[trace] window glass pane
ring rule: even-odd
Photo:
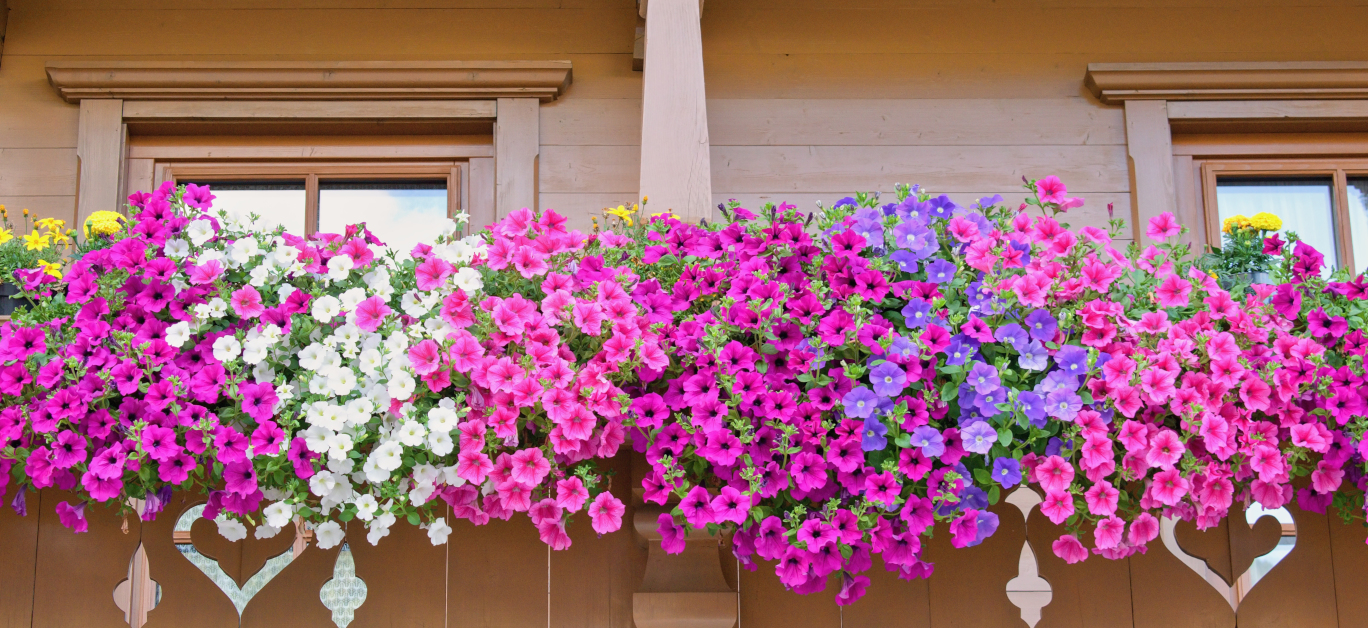
[[[320,181],[318,231],[328,233],[343,233],[347,225],[364,223],[373,234],[404,258],[418,242],[431,243],[448,219],[446,181]]]
[[[1348,181],[1348,199],[1355,263],[1355,270],[1359,273],[1368,272],[1368,177],[1350,177]]]
[[[1326,261],[1325,276],[1336,266],[1337,253],[1332,204],[1332,183],[1330,179],[1254,179],[1232,178],[1219,180],[1217,186],[1217,201],[1220,221],[1239,214],[1249,217],[1262,212],[1274,214],[1283,221],[1282,233],[1295,232],[1304,241],[1322,253]]]
[[[214,209],[220,209],[246,217],[253,213],[258,214],[263,230],[269,230],[278,225],[283,225],[288,233],[303,236],[305,233],[305,220],[306,196],[304,181],[228,181],[212,182],[193,181],[200,185],[209,185],[215,199],[211,202]],[[179,183],[190,183],[184,180]]]

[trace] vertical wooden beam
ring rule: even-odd
[[[535,98],[498,98],[495,132],[496,186],[496,219],[523,208],[537,209],[537,170],[539,154],[539,101]]]
[[[122,118],[122,99],[87,99],[81,101],[80,108],[77,154],[79,164],[76,227],[80,226],[94,212],[104,210],[115,211],[123,206],[122,191],[122,170],[125,157],[125,130]]]
[[[694,0],[652,0],[646,15],[640,194],[650,198],[649,211],[654,214],[668,209],[688,221],[711,217],[711,174],[704,74],[701,45],[700,4]]]
[[[470,177],[469,196],[470,205],[467,211],[470,215],[468,232],[473,234],[481,232],[496,221],[496,192],[495,173],[496,167],[494,158],[472,158],[469,162]]]
[[[4,43],[7,32],[7,22],[9,10],[7,0],[0,0],[0,62],[3,58],[3,51]]]
[[[1193,247],[1193,251],[1199,253],[1204,252],[1206,240],[1206,222],[1193,158],[1189,155],[1178,155],[1173,158],[1173,168],[1175,179],[1176,205],[1176,216],[1181,224],[1190,230],[1182,241]]]
[[[1126,133],[1132,183],[1133,226],[1136,242],[1148,243],[1145,233],[1150,219],[1165,212],[1176,212],[1176,187],[1173,169],[1172,140],[1166,100],[1126,100],[1125,106]]]

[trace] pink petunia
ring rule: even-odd
[[[231,305],[235,313],[242,318],[255,318],[261,315],[265,308],[260,294],[252,285],[246,285],[232,293],[230,300]]]
[[[384,298],[374,295],[358,304],[355,310],[355,323],[362,330],[366,332],[375,332],[383,323],[386,317],[393,311],[387,304]]]
[[[417,286],[420,290],[429,291],[439,289],[454,272],[454,267],[448,262],[436,257],[432,257],[417,265],[415,269],[415,275]]]
[[[1169,238],[1180,234],[1183,228],[1178,222],[1175,216],[1170,212],[1164,212],[1158,216],[1152,217],[1149,222],[1146,234],[1151,239],[1157,242],[1163,242]]]
[[[1191,485],[1187,479],[1183,478],[1179,470],[1174,467],[1155,474],[1149,487],[1149,495],[1159,503],[1169,506],[1175,506],[1187,495]]]
[[[1110,483],[1103,481],[1095,484],[1083,494],[1090,514],[1101,516],[1108,516],[1115,513],[1119,498],[1119,490],[1113,487]]]
[[[1046,492],[1065,492],[1074,478],[1075,472],[1073,468],[1065,459],[1057,455],[1048,457],[1036,466],[1035,473],[1036,480]]]
[[[1175,275],[1169,275],[1158,287],[1155,291],[1155,299],[1162,308],[1186,306],[1189,302],[1189,298],[1192,288],[1191,283]]]
[[[1052,550],[1055,555],[1062,559],[1068,564],[1073,564],[1081,562],[1088,558],[1088,552],[1074,535],[1064,535],[1052,543]]]
[[[511,476],[513,480],[527,486],[536,486],[543,480],[550,471],[551,465],[545,458],[540,449],[529,448],[520,450],[513,454]]]
[[[1040,201],[1046,203],[1061,203],[1066,200],[1067,188],[1057,176],[1053,175],[1049,175],[1040,179],[1035,182],[1035,189]]]
[[[410,362],[415,372],[420,375],[427,375],[437,370],[440,366],[440,361],[442,354],[440,345],[432,339],[426,339],[411,346],[407,353]]]
[[[1143,547],[1148,542],[1158,537],[1160,530],[1159,522],[1154,516],[1147,512],[1142,512],[1131,522],[1127,537],[1127,543],[1131,545]]]
[[[1047,491],[1046,495],[1040,506],[1041,512],[1052,522],[1057,525],[1061,524],[1075,513],[1075,509],[1073,496],[1066,491]]]
[[[571,513],[578,512],[587,500],[589,495],[580,478],[573,476],[567,479],[558,481],[556,485],[557,491],[556,504]]]
[[[1097,523],[1094,532],[1095,546],[1099,549],[1108,549],[1115,548],[1121,543],[1125,526],[1123,520],[1113,515],[1102,520]]]

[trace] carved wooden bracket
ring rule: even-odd
[[[719,540],[698,529],[688,534],[683,554],[667,555],[660,547],[661,536],[658,531],[658,516],[667,510],[661,507],[644,505],[635,508],[634,525],[637,535],[648,544],[648,557],[645,575],[633,599],[633,617],[638,628],[729,628],[736,624],[738,616],[738,596],[728,585],[721,570]]]

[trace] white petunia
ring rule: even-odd
[[[428,446],[431,452],[438,456],[444,456],[450,453],[454,450],[454,442],[449,432],[433,431],[428,435]]]
[[[365,291],[361,288],[352,288],[340,294],[341,307],[344,312],[350,312],[356,308],[359,304],[367,298]]]
[[[453,279],[454,284],[459,288],[468,293],[474,293],[480,291],[483,287],[483,282],[482,277],[478,271],[470,267],[463,267],[454,274]]]
[[[390,529],[388,527],[380,528],[371,527],[368,531],[366,538],[371,545],[377,545],[379,541],[390,533]]]
[[[340,459],[330,459],[327,463],[327,469],[331,472],[339,476],[351,474],[355,465],[355,461],[350,458],[344,458]]]
[[[167,257],[178,260],[183,259],[189,255],[189,243],[181,239],[169,239],[164,246],[164,252]]]
[[[377,467],[386,471],[393,471],[403,464],[403,447],[398,441],[388,440],[376,447],[372,452],[370,458],[374,460]]]
[[[428,529],[428,536],[433,546],[445,544],[453,529],[446,523],[444,517],[433,522]]]
[[[352,258],[347,255],[337,255],[330,259],[327,265],[328,272],[327,273],[328,278],[337,281],[345,280],[349,274],[354,265]]]
[[[187,235],[195,246],[201,246],[214,236],[214,231],[212,223],[208,220],[204,219],[197,219],[190,223],[186,230]]]
[[[453,409],[439,406],[431,409],[428,413],[428,428],[434,432],[444,432],[448,433],[456,427],[459,421],[458,413]]]
[[[293,517],[295,512],[294,507],[280,501],[276,501],[263,509],[263,514],[268,525],[277,528],[282,528],[289,524]]]
[[[443,483],[450,486],[457,487],[463,486],[466,482],[466,480],[458,475],[458,467],[454,465],[452,466],[441,468],[443,475]]]
[[[226,363],[232,362],[242,352],[242,347],[239,341],[233,336],[223,336],[215,340],[212,346],[215,359],[221,362]]]
[[[357,509],[357,517],[364,521],[368,521],[372,519],[379,507],[377,500],[371,494],[364,494],[353,501]]]
[[[303,434],[306,446],[311,452],[321,454],[329,450],[329,440],[333,435],[333,431],[320,425],[312,425]]]
[[[426,428],[420,423],[416,421],[407,421],[402,424],[397,433],[397,437],[402,444],[412,447],[422,444],[427,434]]]
[[[342,542],[345,537],[345,533],[337,522],[330,520],[318,526],[315,530],[315,539],[320,549],[329,549],[336,546]]]
[[[221,536],[230,542],[236,542],[245,538],[247,533],[245,525],[235,519],[230,519],[223,515],[220,515],[214,519]]]
[[[379,351],[372,349],[367,349],[362,351],[358,359],[358,365],[364,373],[373,374],[383,365],[383,358]]]
[[[413,472],[413,478],[417,483],[424,484],[434,484],[441,475],[441,471],[436,467],[430,464],[422,464],[414,467]]]
[[[253,378],[259,383],[264,383],[271,382],[275,379],[276,374],[269,362],[262,361],[253,368]]]
[[[326,356],[327,348],[318,343],[311,343],[298,353],[299,364],[301,368],[307,371],[317,371],[321,365],[324,357]]]
[[[181,321],[170,326],[166,330],[165,342],[171,346],[179,348],[191,337],[189,323],[185,321]]]
[[[296,289],[293,285],[287,284],[283,284],[276,289],[278,300],[283,304]]]
[[[392,399],[402,400],[406,400],[411,396],[415,389],[416,383],[413,377],[404,371],[398,371],[391,377],[386,390]]]
[[[249,272],[250,284],[256,287],[264,287],[270,275],[270,268],[265,265],[261,265],[254,268]]]
[[[348,460],[347,455],[353,448],[353,440],[351,434],[341,433],[336,433],[328,439],[328,454],[331,460]],[[350,473],[350,468],[346,472]]]
[[[309,478],[309,483],[310,491],[315,495],[321,497],[327,495],[332,492],[337,485],[337,478],[329,471],[319,471]]]
[[[365,476],[366,480],[372,483],[381,483],[389,480],[390,476],[390,472],[383,469],[376,465],[376,457],[373,455],[368,457],[362,467],[362,472]]]
[[[222,298],[216,297],[208,301],[209,318],[219,318],[224,316],[227,312],[227,304]]]
[[[262,362],[268,355],[270,342],[259,338],[246,343],[242,356],[244,361],[248,364],[257,364]]]
[[[318,374],[313,377],[309,383],[309,393],[315,395],[325,395],[329,393],[328,381],[326,375]]]
[[[282,528],[263,524],[256,526],[254,533],[254,537],[259,540],[273,538],[279,534]]]
[[[357,379],[355,373],[349,368],[336,368],[327,378],[328,386],[336,395],[341,396],[351,393],[357,384]]]
[[[324,295],[314,300],[311,309],[312,316],[320,323],[328,323],[341,312],[341,306],[340,302],[337,298],[330,295]]]

